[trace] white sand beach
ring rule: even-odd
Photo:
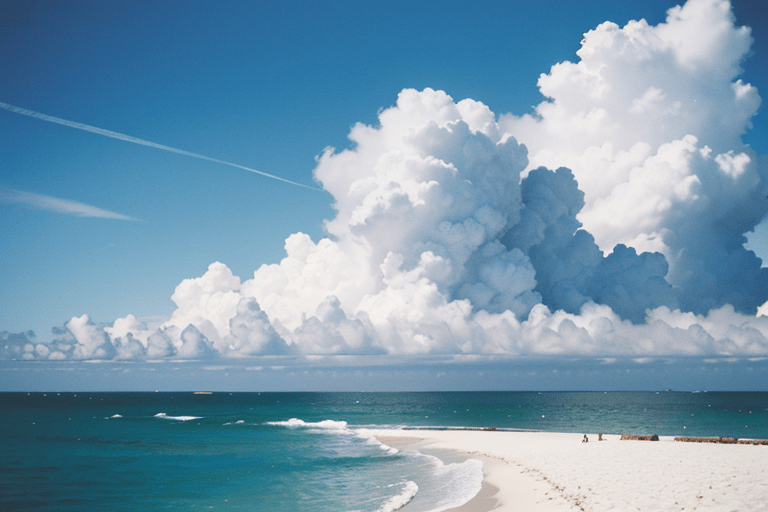
[[[600,442],[597,434],[589,434],[589,443],[582,443],[583,434],[543,433],[459,430],[378,430],[373,432],[380,441],[401,450],[415,449],[428,453],[430,449],[448,449],[462,452],[483,461],[484,481],[483,489],[471,502],[452,510],[464,512],[509,511],[692,511],[768,511],[768,446],[678,442],[662,437],[660,441],[621,440],[619,435],[604,435]]]

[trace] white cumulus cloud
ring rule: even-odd
[[[764,356],[768,353],[768,317],[755,315],[768,298],[768,271],[754,253],[744,248],[745,236],[768,214],[768,168],[741,139],[761,101],[755,89],[737,78],[751,44],[750,29],[736,26],[727,0],[693,0],[669,11],[666,22],[654,27],[640,19],[621,27],[608,21],[586,34],[576,61],[557,64],[538,81],[545,100],[529,115],[496,114],[476,99],[458,102],[441,90],[402,90],[395,105],[380,112],[377,126],[357,125],[350,132],[351,147],[339,152],[330,147],[319,157],[314,177],[333,197],[336,216],[326,222],[327,237],[317,241],[297,232],[285,241],[285,257],[278,263],[263,265],[244,281],[221,262],[212,263],[202,276],[183,280],[172,297],[178,308],[164,324],[151,327],[130,315],[107,326],[94,325],[86,315],[69,320],[50,345],[36,343],[29,334],[4,334],[4,358],[147,359],[200,359],[284,355],[438,354],[571,355],[642,358],[673,355]]]

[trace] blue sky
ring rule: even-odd
[[[644,18],[651,27],[663,23],[674,1],[629,2],[237,2],[4,2],[0,14],[0,102],[262,171],[318,190],[300,187],[226,165],[134,144],[0,109],[0,332],[35,332],[35,344],[59,340],[70,319],[88,314],[89,325],[108,325],[131,314],[155,327],[179,308],[171,299],[179,282],[202,276],[212,262],[221,262],[245,283],[262,264],[278,264],[285,256],[286,238],[301,231],[316,243],[325,238],[324,221],[337,217],[331,203],[344,201],[332,190],[336,166],[330,158],[322,187],[312,176],[324,148],[358,148],[347,137],[355,123],[378,126],[380,113],[395,105],[402,89],[445,91],[456,103],[468,97],[487,106],[501,124],[504,114],[524,115],[544,100],[536,81],[557,62],[576,61],[583,34],[609,19],[623,28],[628,21]],[[733,0],[736,25],[751,25],[753,42],[740,79],[762,92],[768,90],[766,6],[761,0]],[[486,349],[405,348],[397,343],[376,342],[335,355],[388,352],[393,358],[374,365],[395,372],[434,353],[488,354]],[[82,385],[82,379],[67,380],[52,366],[5,363],[0,387],[8,390],[23,372],[26,383],[39,382],[61,387]],[[768,155],[768,119],[763,105],[751,119],[752,129],[741,139],[759,155]],[[707,358],[742,357],[740,364],[768,353],[758,342],[758,348],[733,352],[720,348],[670,351]],[[613,240],[604,224],[594,221],[595,242],[607,256],[617,242],[631,245],[632,236]],[[648,303],[705,316],[710,307],[679,299]],[[559,309],[575,315],[583,303],[558,302],[537,288],[553,313]],[[553,355],[615,357],[615,350],[556,350]],[[764,260],[768,255],[768,229],[748,244]],[[524,123],[511,120],[512,135],[529,145],[530,156],[542,139],[524,141]],[[619,351],[618,357],[667,357],[663,349]],[[213,387],[228,388],[227,371],[208,370]],[[524,321],[537,299],[519,298],[518,321]],[[549,357],[545,350],[518,350],[504,356],[519,366],[515,354]],[[449,305],[475,297],[457,289],[445,294]],[[281,365],[310,372],[313,366],[304,358]],[[634,246],[639,253],[652,245],[659,228]],[[427,374],[414,378],[413,387],[431,388],[434,384]],[[578,366],[557,358],[547,360],[553,369]],[[645,387],[618,380],[608,372],[607,385]],[[590,297],[620,310],[603,291]],[[217,319],[185,310],[176,324],[187,318]],[[210,343],[217,343],[199,322],[189,320]],[[270,367],[253,351],[248,366]],[[515,387],[515,383],[488,379],[488,387]],[[279,314],[258,301],[274,326]],[[139,381],[126,378],[110,385],[136,387]],[[185,374],[175,384],[182,388],[196,381]],[[265,335],[287,338],[280,326]],[[340,362],[322,362],[326,375]],[[763,214],[758,207],[740,226]],[[342,297],[341,304],[351,322],[353,314]],[[451,358],[450,368],[469,368]],[[587,189],[586,215],[593,204]],[[141,362],[155,372],[166,368]],[[754,201],[754,194],[734,201]],[[354,363],[368,369],[368,359]],[[735,381],[732,387],[752,387]]]

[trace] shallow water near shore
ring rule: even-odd
[[[478,492],[483,473],[480,461],[443,458],[411,451],[399,452],[366,435],[366,428],[465,427],[599,433],[620,433],[751,438],[768,438],[768,393],[700,393],[656,392],[602,393],[469,392],[449,393],[0,393],[0,439],[0,510],[165,510],[198,509],[269,511],[330,511],[441,510],[459,505]]]

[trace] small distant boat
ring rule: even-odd
[[[208,395],[213,394],[213,392],[207,391],[197,391],[192,394],[199,395]]]

